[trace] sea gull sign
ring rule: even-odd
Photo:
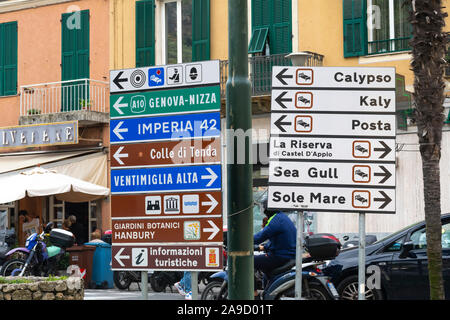
[[[63,122],[44,124],[30,125],[0,128],[0,147],[8,148],[19,147],[32,147],[53,145],[66,144],[74,144],[78,143],[78,121],[69,121],[67,122]]]

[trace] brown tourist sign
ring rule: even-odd
[[[220,163],[221,159],[220,147],[220,139],[216,138],[210,139],[198,139],[175,141],[168,141],[148,143],[143,143],[116,145],[111,145],[111,168],[117,168],[148,166],[177,165],[190,164],[215,163]]]
[[[222,218],[209,218],[199,217],[191,218],[179,217],[181,218],[147,219],[117,219],[113,218],[112,225],[113,236],[112,241],[117,244],[130,243],[141,243],[178,242],[188,243],[191,242],[223,242],[222,225]]]
[[[175,270],[182,271],[188,269],[195,269],[201,271],[209,271],[223,267],[223,246],[211,244],[212,245],[154,245],[112,246],[112,268],[120,269],[139,270]]]
[[[222,212],[222,195],[221,191],[212,191],[210,192],[180,193],[135,194],[117,195],[111,195],[111,211],[112,217],[163,217],[171,216],[180,217],[184,215],[196,215],[200,216],[207,215],[212,215],[221,216]]]

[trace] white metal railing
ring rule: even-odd
[[[107,112],[107,95],[109,94],[108,83],[103,81],[88,79],[78,79],[74,80],[20,86],[20,116],[57,113],[77,111],[86,111]]]

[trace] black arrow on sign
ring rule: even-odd
[[[123,73],[123,71],[120,71],[116,76],[113,81],[113,82],[119,89],[123,89],[122,85],[119,83],[123,82],[127,82],[128,80],[128,78],[120,78]]]
[[[276,76],[276,77],[282,84],[287,85],[287,82],[284,81],[284,79],[293,78],[293,75],[284,75],[284,74],[288,69],[289,68],[285,68],[281,70]]]
[[[286,132],[286,131],[283,126],[286,125],[290,125],[293,123],[289,122],[282,122],[286,117],[286,115],[282,115],[278,120],[276,120],[274,124],[276,125],[281,132]]]
[[[382,198],[374,198],[374,201],[379,202],[385,202],[378,208],[381,209],[382,209],[386,207],[392,200],[384,191],[379,191],[379,193],[384,197]]]
[[[389,170],[387,170],[384,166],[380,165],[379,167],[384,171],[382,172],[378,172],[374,173],[374,176],[380,176],[385,177],[378,183],[382,183],[381,184],[388,180],[392,175]]]
[[[285,91],[283,91],[275,100],[280,106],[281,107],[285,109],[287,108],[284,104],[283,102],[292,102],[292,99],[290,98],[287,99],[283,97],[288,93]]]
[[[380,144],[383,145],[383,148],[374,148],[374,151],[381,151],[385,152],[378,158],[381,159],[382,159],[388,155],[392,150],[384,141],[379,141]]]

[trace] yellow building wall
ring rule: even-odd
[[[118,69],[133,68],[136,66],[135,43],[135,4],[136,0],[110,0],[109,20],[110,32],[110,67],[111,70]],[[210,56],[211,60],[219,59],[226,60],[228,55],[228,1],[222,0],[210,0],[210,35],[211,43]],[[158,23],[157,12],[155,12],[155,23]],[[158,41],[158,35],[156,35],[156,41]],[[159,10],[157,6],[154,10]],[[159,54],[155,52],[156,57]],[[155,29],[159,29],[157,25]]]
[[[211,47],[210,56],[212,60],[227,60],[228,58],[228,1],[222,0],[210,0],[210,45]]]
[[[136,59],[135,54],[135,4],[136,0],[110,0],[110,17],[109,21],[110,31],[110,70],[120,69],[134,68]]]
[[[298,31],[299,44],[298,51],[310,51],[324,55],[324,66],[360,66],[369,67],[391,66],[396,68],[396,72],[405,76],[406,86],[408,90],[412,91],[414,79],[413,73],[410,69],[410,62],[411,56],[409,52],[403,52],[379,55],[360,57],[344,58],[343,39],[343,9],[341,0],[291,0],[298,1]],[[450,6],[450,0],[443,0],[444,11]],[[447,17],[446,31],[450,30],[448,23],[450,21]]]

